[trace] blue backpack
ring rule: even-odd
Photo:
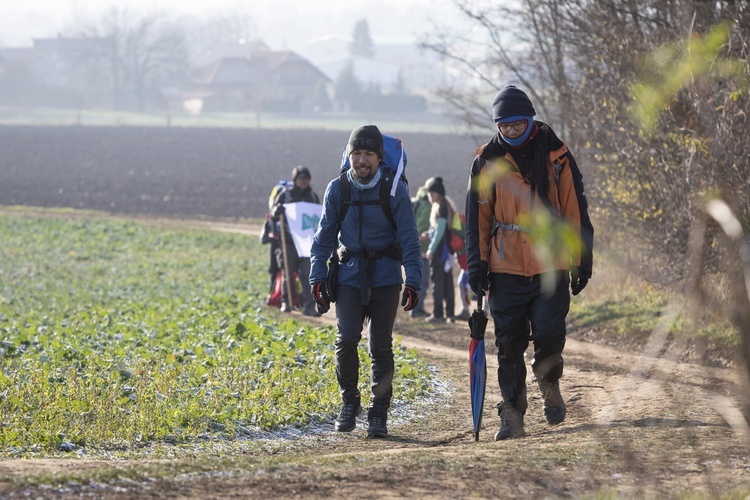
[[[395,196],[398,184],[395,180],[400,179],[408,184],[405,174],[405,168],[408,161],[402,141],[397,138],[383,134],[384,155],[381,162],[382,166],[386,167],[383,172],[385,176],[381,185],[379,200],[369,201],[351,201],[351,186],[347,176],[347,170],[351,167],[345,147],[343,152],[339,179],[341,192],[338,221],[342,221],[351,205],[364,205],[379,204],[395,230],[395,221],[391,209],[389,197]]]

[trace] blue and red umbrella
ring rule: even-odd
[[[488,321],[483,309],[483,294],[478,296],[477,303],[477,308],[472,314],[469,320],[471,339],[469,347],[470,381],[471,402],[474,430],[475,441],[479,441],[479,432],[481,425],[483,408],[485,399],[486,381],[487,374],[484,337]]]

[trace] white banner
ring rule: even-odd
[[[322,205],[306,202],[297,202],[293,203],[285,203],[285,216],[290,231],[299,257],[310,257],[312,243],[314,235],[318,227],[322,212]]]

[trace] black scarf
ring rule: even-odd
[[[547,159],[549,152],[560,148],[563,144],[549,126],[542,122],[535,121],[534,126],[538,128],[536,134],[532,133],[529,139],[522,146],[514,147],[505,142],[499,132],[488,143],[481,155],[485,159],[495,158],[510,153],[516,163],[525,183],[530,184],[537,193],[545,206],[550,207],[551,203],[549,196],[549,175],[547,165]]]

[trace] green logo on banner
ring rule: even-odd
[[[317,215],[313,215],[311,216],[307,214],[303,214],[302,223],[302,230],[304,231],[310,229],[316,230],[319,223],[320,217]]]

